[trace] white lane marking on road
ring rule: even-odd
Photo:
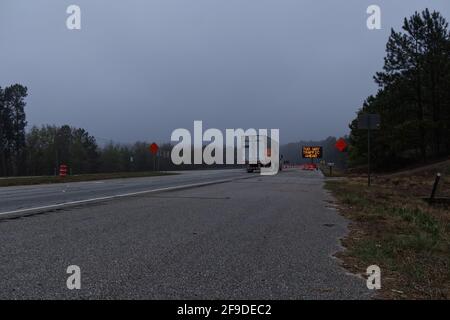
[[[219,180],[199,183],[168,187],[155,189],[136,192],[116,195],[103,197],[94,198],[82,200],[66,202],[58,204],[55,204],[37,207],[28,208],[5,212],[1,212],[0,216],[4,215],[24,213],[32,211],[36,211],[61,207],[72,205],[88,203],[99,201],[110,200],[118,198],[133,196],[143,194],[164,191],[174,190],[193,187],[220,183],[229,182],[233,181],[233,179],[225,179],[223,180]]]

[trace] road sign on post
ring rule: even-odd
[[[159,147],[156,143],[152,143],[150,146],[150,152],[154,155],[156,155],[159,149]]]
[[[379,114],[373,114],[363,113],[365,114],[360,114],[358,117],[358,129],[366,129],[368,132],[368,186],[370,187],[371,183],[371,179],[370,158],[370,146],[371,130],[376,130],[380,128],[381,119]]]
[[[340,152],[344,152],[347,147],[348,146],[346,141],[344,140],[346,139],[341,138],[336,142],[335,146]]]
[[[159,148],[159,147],[156,143],[152,143],[150,146],[150,151],[154,157],[153,162],[153,171],[156,171],[156,161],[157,155]]]
[[[379,129],[381,121],[380,119],[380,115],[378,114],[373,114],[363,113],[365,114],[360,114],[358,117],[358,129],[363,129],[374,130]]]

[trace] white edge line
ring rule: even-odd
[[[110,200],[117,198],[127,197],[132,196],[143,194],[165,191],[181,189],[193,187],[203,186],[207,185],[214,184],[229,182],[233,181],[235,178],[233,179],[228,179],[212,181],[199,183],[176,186],[162,188],[142,191],[130,193],[116,195],[75,201],[66,202],[58,204],[22,209],[0,213],[0,216],[14,214],[26,213],[27,212],[55,208],[87,203],[99,201]]]

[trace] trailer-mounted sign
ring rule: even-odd
[[[303,158],[314,159],[318,159],[322,158],[323,152],[323,148],[320,146],[303,146],[302,149],[302,154]]]

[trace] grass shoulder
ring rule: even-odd
[[[410,175],[400,176],[385,176],[375,179],[372,187],[368,189],[365,177],[348,177],[343,179],[326,181],[326,188],[332,192],[338,203],[339,209],[343,215],[352,221],[349,234],[342,242],[347,249],[337,255],[348,269],[355,273],[364,274],[369,265],[379,265],[382,271],[382,288],[379,293],[380,298],[407,299],[450,299],[450,211],[448,207],[429,205],[421,199],[431,190],[434,176]],[[446,175],[440,189],[440,194],[450,194],[450,181]]]
[[[320,163],[319,168],[326,178],[327,177],[342,177],[346,176],[346,174],[345,170],[334,166],[333,166],[330,171],[330,167],[326,165],[321,164]]]

